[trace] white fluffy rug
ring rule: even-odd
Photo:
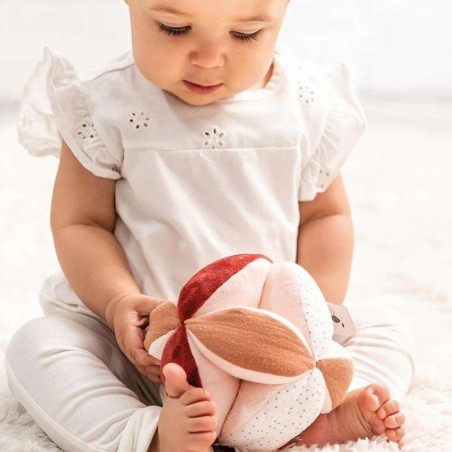
[[[407,429],[405,451],[452,451],[452,349],[450,345],[452,336],[452,243],[451,178],[452,156],[452,106],[402,105],[365,105],[371,126],[344,167],[343,173],[354,215],[356,241],[353,269],[348,296],[349,302],[390,305],[403,314],[413,327],[417,352],[417,374],[411,391],[402,403],[406,416]],[[27,320],[42,315],[37,298],[42,281],[57,268],[58,262],[55,256],[49,228],[50,199],[57,163],[52,157],[42,159],[30,158],[16,142],[13,111],[0,114],[0,207],[3,214],[0,221],[0,452],[31,452],[59,450],[34,422],[8,390],[3,366],[5,346],[14,331]],[[320,449],[324,451],[380,451],[397,450],[397,446],[385,442],[383,437],[355,443]]]

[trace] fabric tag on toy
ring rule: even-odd
[[[332,319],[334,328],[333,339],[335,341],[344,339],[355,335],[356,331],[353,322],[349,313],[346,307],[342,305],[338,305],[333,303],[327,303]]]

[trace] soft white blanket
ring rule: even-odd
[[[418,369],[412,389],[402,404],[407,418],[406,451],[452,451],[452,349],[450,345],[452,334],[451,286],[452,276],[452,176],[452,138],[451,131],[452,105],[365,105],[371,126],[345,165],[342,173],[347,187],[353,212],[356,236],[354,261],[348,296],[350,302],[387,304],[401,312],[412,325],[416,340]],[[40,159],[30,157],[16,142],[13,110],[0,114],[0,207],[3,214],[0,219],[0,451],[5,452],[59,450],[34,422],[8,390],[5,379],[3,364],[6,343],[17,328],[29,319],[42,315],[37,298],[42,281],[58,267],[49,226],[50,199],[58,161],[51,157]],[[321,449],[325,451],[375,451],[398,450],[394,444],[387,444],[382,437]]]

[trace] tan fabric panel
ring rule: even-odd
[[[208,348],[215,354],[237,366],[254,371],[281,376],[293,377],[301,374],[315,366],[312,356],[294,332],[282,323],[267,315],[244,309],[239,308],[220,311],[185,321],[187,328]]]
[[[332,403],[332,409],[333,409],[342,403],[352,379],[353,373],[353,364],[352,360],[341,358],[334,358],[330,359],[319,360],[316,364],[323,374]]]
[[[166,334],[170,331],[180,326],[180,321],[177,314],[177,308],[172,302],[163,302],[151,312],[150,317],[149,329],[146,333],[144,343],[145,349],[149,350],[151,343],[160,337]]]

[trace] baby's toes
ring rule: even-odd
[[[396,414],[390,415],[384,419],[384,424],[386,428],[393,429],[398,427],[404,424],[405,420],[405,415],[401,412],[397,412]]]
[[[376,416],[374,416],[367,422],[370,422],[373,434],[377,435],[381,435],[385,433],[386,429],[386,427],[383,421]]]
[[[399,427],[394,429],[388,429],[384,432],[389,440],[395,442],[399,442],[403,437],[405,433],[405,428],[403,425]]]
[[[391,415],[392,415],[400,411],[400,407],[398,402],[394,399],[390,399],[381,405],[381,406],[377,411],[377,415],[380,419],[384,419]]]
[[[390,394],[388,389],[384,386],[376,383],[370,385],[365,388],[361,395],[361,407],[369,411],[375,412],[383,406],[389,399]]]
[[[192,433],[203,432],[208,432],[214,430],[217,424],[217,416],[203,416],[201,417],[192,418],[188,420],[188,431]]]
[[[192,404],[186,407],[186,413],[188,417],[194,418],[203,416],[214,415],[216,411],[215,402],[211,401],[203,401],[196,403]]]
[[[193,388],[186,391],[180,396],[179,401],[183,404],[188,406],[198,402],[204,401],[208,401],[212,400],[209,392],[202,388]]]

